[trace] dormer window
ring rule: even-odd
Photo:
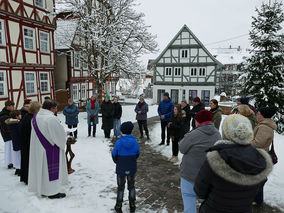
[[[45,0],[35,0],[35,5],[41,8],[45,8]]]

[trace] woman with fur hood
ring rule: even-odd
[[[223,124],[222,129],[223,140],[218,141],[214,146],[207,151],[207,158],[200,170],[195,183],[194,189],[198,197],[204,200],[200,208],[200,213],[228,213],[232,212],[247,213],[252,213],[252,204],[258,191],[266,181],[269,174],[272,170],[272,163],[271,158],[265,150],[253,148],[250,144],[252,138],[253,132],[250,121],[245,117],[236,113],[226,118]]]

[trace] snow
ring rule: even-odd
[[[0,178],[1,182],[0,187],[1,192],[0,201],[0,212],[12,213],[16,212],[27,213],[54,213],[52,212],[71,213],[80,212],[91,213],[95,212],[99,213],[110,212],[115,204],[116,194],[115,195],[116,187],[115,165],[112,160],[109,146],[110,142],[103,137],[103,132],[101,129],[101,117],[100,122],[97,126],[97,138],[87,138],[87,128],[86,113],[84,112],[79,114],[78,142],[72,146],[73,151],[76,155],[72,163],[72,168],[76,170],[73,174],[69,175],[69,184],[64,188],[67,194],[66,198],[59,200],[51,200],[46,198],[38,197],[34,194],[27,191],[27,186],[19,182],[19,178],[14,175],[14,170],[9,170],[3,165],[4,159],[4,144],[1,136],[0,143]],[[123,112],[122,121],[129,121],[135,122],[134,104],[130,106],[123,106]],[[157,112],[157,106],[153,105],[149,107],[148,117],[156,116]],[[60,112],[57,117],[64,123],[64,117]],[[124,211],[128,211],[128,203],[123,207]],[[125,201],[127,198],[127,190],[125,190]],[[152,212],[146,209],[142,212]]]
[[[212,54],[212,55],[216,56],[216,59],[225,65],[228,64],[239,64],[245,61],[246,58],[250,55],[249,51],[235,48],[217,48],[215,49],[210,49],[210,51]]]

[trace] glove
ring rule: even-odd
[[[90,118],[95,118],[95,115],[90,115]]]

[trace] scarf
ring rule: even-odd
[[[96,99],[94,100],[89,101],[91,102],[91,109],[94,110],[95,110],[95,107]]]

